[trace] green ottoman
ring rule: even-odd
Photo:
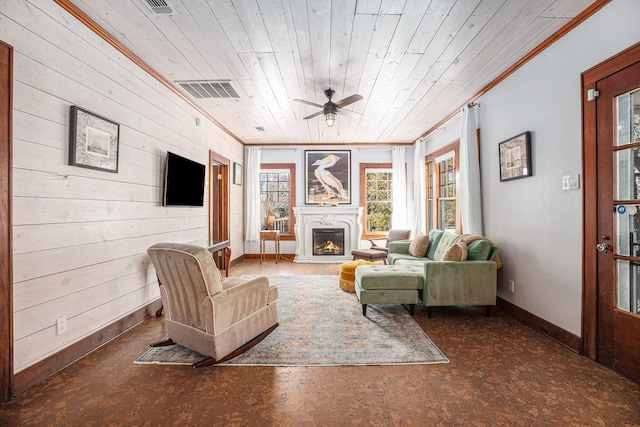
[[[365,317],[367,304],[408,304],[410,313],[414,315],[415,304],[420,303],[420,299],[424,286],[424,267],[407,265],[366,265],[357,267],[355,277],[355,290],[358,299],[362,306]]]

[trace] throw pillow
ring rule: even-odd
[[[468,260],[487,260],[491,249],[491,243],[487,240],[481,239],[483,240],[476,240],[468,243]]]
[[[463,242],[458,243],[453,245],[447,249],[443,255],[442,260],[445,261],[466,261],[468,254],[468,249],[467,244]]]
[[[459,246],[461,250],[461,256],[460,260],[463,261],[464,261],[468,259],[468,246],[465,242],[461,242],[456,245]]]
[[[432,260],[439,260],[436,256],[436,252],[438,248],[440,240],[445,233],[443,230],[435,229],[431,229],[428,234],[429,236],[429,244],[427,252],[425,256]]]
[[[420,234],[414,238],[411,242],[408,251],[411,255],[415,257],[420,258],[424,257],[427,251],[429,244],[429,237],[424,234]]]

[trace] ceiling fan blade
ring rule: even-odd
[[[320,115],[323,114],[323,111],[319,111],[315,113],[303,118],[304,120],[309,119]]]
[[[298,99],[293,99],[293,101],[299,102],[305,104],[313,106],[320,108],[323,108],[323,105],[319,104],[304,100]]]
[[[340,114],[344,114],[346,115],[359,117],[363,114],[362,113],[350,110],[340,109],[339,112]]]
[[[339,101],[335,102],[335,105],[340,108],[360,100],[364,98],[359,94],[355,94],[350,96]]]

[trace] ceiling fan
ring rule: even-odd
[[[334,125],[336,117],[339,112],[348,114],[359,115],[359,113],[348,110],[342,110],[342,108],[364,98],[360,94],[355,94],[336,102],[332,102],[332,98],[335,93],[330,87],[323,92],[329,100],[323,105],[308,101],[299,99],[294,99],[294,101],[321,108],[322,110],[303,118],[306,120],[317,116],[324,113],[326,123],[330,127]]]

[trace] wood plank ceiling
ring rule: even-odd
[[[244,144],[300,144],[411,143],[449,114],[453,113],[494,80],[581,13],[600,0],[158,0],[71,0],[73,4],[170,82],[206,80],[228,80],[240,98],[191,99]],[[361,114],[356,116],[339,114],[335,126],[328,127],[322,115],[306,120],[302,119],[320,109],[292,100],[301,99],[323,105],[327,100],[322,91],[330,87],[335,91],[334,102],[358,92],[364,98],[345,108]],[[155,15],[146,4],[167,2],[174,12],[168,15]]]

